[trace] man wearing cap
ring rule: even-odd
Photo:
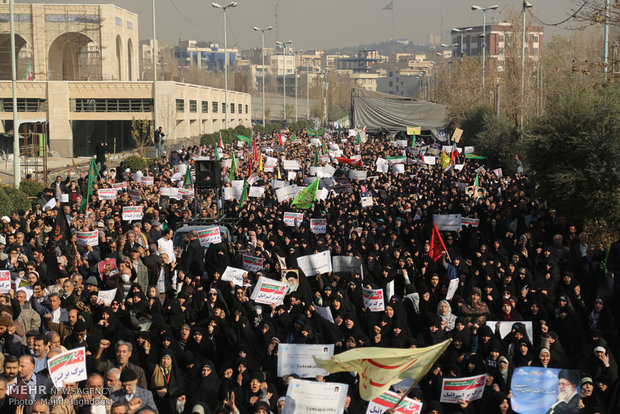
[[[147,408],[151,409],[157,413],[158,411],[153,399],[152,393],[146,389],[138,386],[138,377],[132,368],[124,368],[120,375],[121,389],[117,390],[110,394],[110,398],[115,402],[128,404],[131,412],[136,412],[142,409]]]
[[[547,412],[547,414],[575,414],[579,413],[579,402],[580,396],[577,392],[577,389],[579,381],[579,371],[563,369],[558,373],[558,401],[552,405],[552,406]]]

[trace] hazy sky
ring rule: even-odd
[[[389,39],[391,33],[392,11],[381,10],[390,0],[278,0],[278,40],[292,40],[294,49],[332,48],[379,42]],[[511,11],[520,10],[522,0],[404,0],[394,0],[394,38],[409,38],[417,43],[427,41],[429,33],[439,34],[443,23],[445,34],[453,27],[482,25],[482,13],[471,11],[470,6],[474,4],[484,7],[494,4],[500,5],[497,12],[487,11],[487,21],[506,19]],[[221,11],[211,7],[211,0],[156,0],[158,29],[158,38],[168,44],[176,44],[178,39],[209,40],[223,43],[223,19]],[[265,27],[273,24],[274,30],[265,34],[266,47],[273,45],[275,40],[275,0],[238,0],[238,7],[229,9],[228,18],[228,44],[242,49],[260,46],[260,34],[252,30],[253,26]],[[529,0],[534,5],[533,12],[541,20],[551,23],[560,21],[569,15],[574,7],[574,0]],[[119,0],[114,4],[139,14],[140,39],[151,37],[151,0]],[[561,32],[557,27],[545,27],[546,39],[551,34]],[[101,3],[93,0],[67,0],[63,3]],[[222,0],[221,3],[228,4],[229,0]]]

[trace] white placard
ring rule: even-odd
[[[321,188],[317,193],[316,198],[319,200],[326,200],[329,195],[329,190],[326,188]]]
[[[369,289],[364,286],[362,291],[364,306],[372,312],[379,312],[384,311],[384,298],[383,289]]]
[[[231,187],[236,188],[238,188],[243,189],[245,182],[245,180],[235,180],[231,181]]]
[[[463,169],[465,164],[455,164],[454,167],[455,170],[460,171]]]
[[[319,253],[299,257],[297,260],[298,267],[302,270],[307,277],[315,276],[318,273],[322,274],[331,272],[332,270],[331,254],[329,250],[324,251]]]
[[[430,165],[434,165],[436,162],[436,157],[434,156],[423,156],[423,162],[426,164]]]
[[[309,143],[316,147],[320,147],[321,145],[321,140],[316,138],[311,138]]]
[[[239,200],[241,196],[242,192],[242,188],[236,187],[225,187],[224,190],[224,199],[227,200]]]
[[[116,189],[112,188],[101,188],[97,190],[99,200],[113,200],[117,198],[117,193]]]
[[[457,291],[459,282],[459,278],[455,278],[455,279],[450,280],[447,293],[446,296],[446,300],[451,301],[454,296],[455,292]]]
[[[221,280],[224,281],[233,282],[237,286],[243,287],[246,279],[243,275],[247,276],[247,270],[227,266],[224,272],[221,277]]]
[[[408,141],[406,140],[395,140],[394,142],[393,140],[393,145],[397,147],[407,147],[408,145]]]
[[[474,151],[474,146],[465,146],[464,148],[464,152],[465,154],[472,153],[473,155]]]
[[[49,358],[47,362],[49,375],[54,386],[61,389],[66,384],[79,382],[87,379],[86,360],[86,354],[85,347],[74,349],[59,354],[51,358]]]
[[[122,213],[122,219],[126,221],[137,220],[142,220],[143,216],[143,206],[123,206]]]
[[[282,188],[283,188],[288,185],[287,184],[286,181],[282,180],[272,180],[271,183],[272,188],[275,190]]]
[[[394,392],[390,391],[386,391],[378,397],[374,399],[370,402],[366,411],[366,414],[382,414],[393,407],[401,400],[401,396]],[[421,414],[423,403],[413,399],[405,397],[399,404],[394,412],[397,414]],[[393,386],[398,390],[398,383]],[[401,388],[405,391],[409,386]]]
[[[283,169],[288,171],[289,170],[298,170],[300,169],[300,165],[298,160],[284,160],[283,163]]]
[[[354,256],[334,256],[332,259],[332,264],[333,272],[357,273],[361,274],[362,270],[362,261]]]
[[[60,194],[60,202],[63,203],[68,203],[69,201],[69,194]]]
[[[361,206],[364,207],[372,207],[374,203],[372,197],[361,197]]]
[[[295,227],[300,225],[303,221],[303,213],[287,212],[285,212],[283,216],[283,222],[288,226],[290,226]]]
[[[287,180],[289,181],[293,181],[295,180],[297,175],[296,171],[288,171],[287,176]]]
[[[146,186],[150,186],[154,185],[154,177],[150,176],[142,176],[141,179],[141,183]]]
[[[273,304],[277,305],[281,304],[289,288],[289,283],[274,280],[261,276],[258,281],[252,293],[251,298],[254,302],[269,305]]]
[[[366,180],[367,176],[367,171],[365,170],[349,170],[349,177],[350,179],[361,180]]]
[[[9,270],[0,270],[0,294],[8,294],[11,289],[11,271]]]
[[[461,378],[443,378],[440,401],[442,403],[451,403],[455,404],[461,401],[465,401],[470,402],[482,398],[486,381],[486,374],[481,374],[483,375]]]
[[[332,314],[331,309],[329,306],[321,307],[323,306],[314,305],[315,312],[322,317],[327,320],[333,323],[334,323],[333,315]]]
[[[115,289],[103,290],[99,290],[98,293],[97,302],[102,301],[103,301],[104,305],[106,306],[110,306],[116,295],[117,289],[118,288],[113,288]]]
[[[342,414],[344,411],[348,388],[348,384],[309,381],[292,378],[289,383],[283,410],[283,414]]]
[[[96,230],[92,231],[76,232],[76,244],[82,246],[98,246],[99,242],[99,237],[98,232],[99,231]]]
[[[229,168],[233,167],[232,166],[232,159],[229,158],[227,159],[222,160],[222,167]]]
[[[464,227],[470,225],[475,228],[476,228],[479,226],[480,220],[476,218],[462,217],[461,220],[461,225]]]
[[[297,194],[298,190],[297,186],[285,186],[287,187],[280,188],[276,190],[276,196],[279,203],[287,201],[294,198]]]
[[[322,218],[318,218],[320,219],[311,219],[310,222],[310,229],[312,233],[319,234],[325,234],[326,232],[326,228],[327,224],[326,219]]]
[[[262,197],[264,195],[265,189],[264,187],[256,186],[251,186],[249,190],[249,194],[248,195],[249,197],[258,198]]]
[[[243,265],[244,269],[245,269],[252,272],[257,272],[263,270],[264,262],[264,258],[256,257],[244,254],[243,255]]]
[[[453,214],[437,215],[433,214],[433,220],[439,231],[460,231],[462,227],[461,222],[461,214]]]
[[[392,168],[393,173],[397,174],[404,173],[405,171],[405,165],[403,164],[394,164],[393,163]]]
[[[277,158],[267,156],[266,159],[264,167],[275,167],[277,164]]]
[[[208,246],[212,244],[218,244],[222,241],[219,227],[215,226],[206,229],[198,230],[197,232],[199,241],[201,246],[204,247]]]
[[[314,378],[318,375],[325,376],[329,375],[329,372],[317,367],[312,356],[325,360],[333,356],[334,352],[334,344],[298,344],[280,343],[278,347],[277,372],[277,376],[282,377],[285,375],[297,374],[300,378]]]
[[[386,159],[379,157],[378,157],[376,161],[376,171],[379,172],[384,173],[388,173],[389,171],[389,163]]]

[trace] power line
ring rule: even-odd
[[[565,19],[559,22],[555,23],[548,23],[544,22],[534,15],[530,9],[528,7],[528,13],[537,21],[541,24],[545,26],[559,26],[563,24],[576,17],[579,13],[590,1],[591,0],[585,0],[583,4],[571,15]]]

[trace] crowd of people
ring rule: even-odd
[[[10,271],[12,287],[0,296],[0,408],[2,412],[126,414],[142,413],[261,414],[282,412],[290,376],[277,376],[278,346],[284,343],[335,345],[335,354],[357,347],[409,348],[430,346],[451,338],[451,345],[408,396],[423,403],[423,413],[510,413],[512,370],[523,365],[580,370],[579,413],[620,413],[618,370],[620,311],[620,247],[617,241],[608,249],[546,203],[526,174],[509,171],[509,167],[458,157],[462,170],[421,163],[421,148],[442,148],[418,142],[417,148],[396,146],[388,137],[369,137],[364,143],[331,130],[315,147],[304,130],[284,142],[278,133],[256,139],[258,156],[299,161],[300,170],[289,178],[281,162],[269,173],[256,160],[253,145],[220,147],[196,146],[169,153],[138,173],[123,165],[104,165],[96,177],[88,201],[88,174],[58,176],[30,210],[3,216],[0,231],[0,270]],[[362,272],[311,274],[298,272],[282,304],[267,306],[249,300],[259,276],[281,281],[284,269],[298,269],[297,258],[327,250],[334,256],[354,256],[362,260]],[[223,187],[253,176],[254,185],[266,188],[263,196],[225,200],[213,190],[196,190],[196,197],[162,197],[162,188],[187,186],[186,170],[193,171],[196,157],[231,159],[234,151],[236,168],[222,168]],[[301,223],[290,227],[282,221],[283,213],[296,210],[289,201],[277,202],[274,179],[302,186],[321,153],[318,166],[331,165],[337,168],[328,196],[314,202]],[[53,389],[46,361],[66,350],[86,347],[87,380]],[[469,403],[441,404],[438,399],[443,378],[479,375],[488,374],[483,398]],[[446,249],[438,260],[431,259],[430,244],[434,215],[452,213],[480,220],[478,225],[442,233]],[[182,241],[174,238],[176,230],[197,219],[205,223],[226,216],[230,234],[222,232],[222,242],[202,247],[195,230],[185,232]],[[346,372],[312,379],[349,385],[344,413],[365,413],[367,402],[359,397],[357,374]],[[263,270],[249,273],[243,287],[220,279],[227,266],[243,268],[243,253],[264,259]],[[362,287],[387,290],[394,287],[381,313],[364,308]],[[403,173],[376,172],[376,158],[407,156]],[[142,220],[123,221],[122,206],[143,206]],[[77,244],[77,232],[97,230],[98,245]],[[515,321],[510,333],[503,336],[485,321]],[[326,218],[326,234],[312,233],[310,218]],[[99,199],[98,190],[118,187],[117,199]],[[348,169],[368,170],[366,180],[348,179]],[[450,280],[458,279],[458,287],[451,300],[445,300]],[[316,313],[317,306],[330,307],[333,323]],[[107,305],[98,293],[116,288],[116,294]],[[465,190],[477,177],[480,191],[474,194]],[[372,197],[373,204],[362,208],[361,197]],[[532,335],[526,331],[524,321],[532,321]],[[341,162],[336,161],[333,144],[338,146]],[[502,166],[502,177],[491,171]]]

